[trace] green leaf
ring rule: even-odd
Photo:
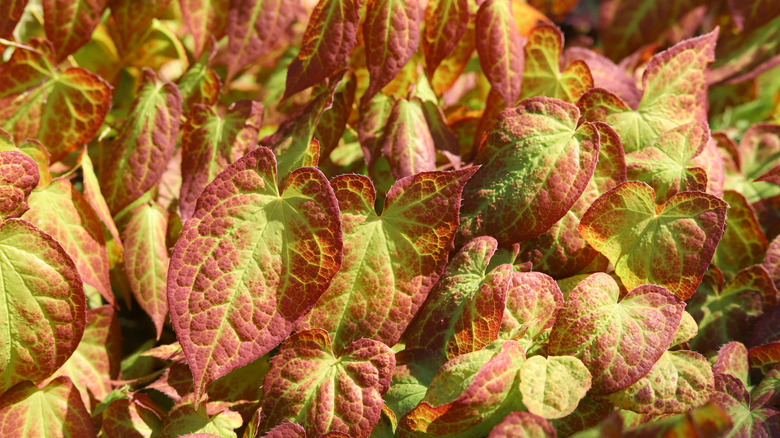
[[[743,383],[737,378],[728,374],[720,374],[715,377],[715,392],[712,397],[712,402],[726,411],[734,425],[728,437],[749,436],[773,436],[780,428],[780,411],[771,406],[766,406],[759,403],[753,403],[750,396]]]
[[[173,83],[164,83],[159,81],[153,71],[147,69],[143,71],[141,82],[127,120],[123,123],[118,135],[111,143],[100,166],[98,176],[101,183],[100,187],[111,212],[116,214],[159,183],[174,150],[179,131],[181,112],[181,97],[177,88]]]
[[[564,216],[584,191],[593,174],[599,154],[599,135],[596,127],[588,122],[577,127],[580,114],[575,106],[558,100],[540,97],[523,101],[518,106],[502,112],[496,125],[488,134],[475,161],[482,166],[464,189],[459,238],[461,242],[480,235],[492,235],[502,246],[531,239],[544,232]]]
[[[724,233],[713,258],[713,263],[727,275],[731,278],[740,271],[761,262],[767,252],[768,244],[765,235],[760,226],[755,210],[749,203],[745,196],[732,190],[725,190],[723,198],[730,206],[727,216]]]
[[[419,100],[410,101],[403,98],[396,100],[383,131],[382,152],[389,164],[394,177],[398,179],[424,172],[436,170],[436,157],[434,141]]]
[[[288,336],[325,290],[340,267],[342,255],[341,228],[336,198],[325,177],[316,169],[306,168],[293,171],[282,194],[277,184],[275,158],[267,148],[257,148],[227,168],[200,195],[193,218],[186,222],[172,254],[168,274],[168,302],[172,323],[192,370],[195,384],[195,400],[199,401],[207,385],[217,378],[264,355]]]
[[[522,345],[526,352],[546,334],[554,324],[555,317],[563,303],[563,296],[556,282],[550,277],[544,274],[536,272],[516,272],[512,275],[506,296],[506,304],[499,334],[500,339],[515,339]]]
[[[21,152],[12,150],[0,151],[0,221],[2,220],[21,216],[29,209],[28,198],[34,188],[38,187],[39,179],[38,166],[34,161]]]
[[[722,199],[700,192],[682,192],[675,195],[662,207],[657,206],[655,192],[651,187],[641,182],[629,181],[609,191],[596,200],[587,211],[580,222],[579,231],[589,244],[608,258],[625,286],[630,289],[646,283],[658,284],[670,290],[683,300],[689,298],[699,284],[711,260],[723,232],[727,205]]]
[[[284,421],[294,422],[303,425],[309,435],[316,436],[331,431],[343,432],[357,438],[367,437],[379,419],[383,407],[382,396],[388,390],[395,365],[395,357],[390,348],[379,342],[368,339],[361,339],[347,346],[339,357],[333,354],[327,332],[317,329],[297,332],[285,341],[271,362],[271,367],[263,383],[264,397],[262,402],[263,418],[260,429],[267,429]]]
[[[728,166],[723,188],[736,191],[744,195],[751,204],[761,199],[771,197],[780,194],[780,187],[766,181],[757,181],[761,176],[780,163],[780,125],[769,123],[757,123],[746,130],[736,150],[731,152],[736,166]]]
[[[209,67],[210,60],[216,55],[215,48],[211,51],[203,54],[197,62],[193,63],[177,82],[177,86],[182,97],[182,112],[190,117],[190,112],[196,105],[201,104],[209,106],[214,105],[218,100],[221,87],[221,83],[219,77],[216,72]],[[191,13],[197,13],[197,11],[188,11]],[[182,1],[192,1],[190,0],[179,0]]]
[[[0,338],[0,391],[5,391],[17,383],[27,380],[39,382],[55,372],[70,356],[78,345],[84,331],[86,320],[86,299],[76,265],[56,240],[28,222],[20,219],[8,219],[0,225],[0,283],[4,298],[0,313],[5,330]]]
[[[598,394],[608,394],[627,387],[646,375],[669,346],[680,323],[685,303],[660,286],[647,284],[633,289],[618,303],[619,291],[617,283],[607,274],[597,273],[589,276],[573,289],[558,314],[549,339],[548,352],[553,355],[571,355],[581,359],[591,373],[593,381],[593,393]]]
[[[162,426],[162,422],[158,413],[150,407],[151,401],[145,394],[132,393],[110,403],[103,413],[101,427],[107,437],[147,438],[157,434]]]
[[[517,30],[512,12],[512,3],[504,0],[487,0],[481,4],[476,14],[475,41],[481,67],[494,89],[504,101],[511,105],[521,96],[524,62],[523,40]]]
[[[87,143],[98,131],[109,109],[111,101],[111,86],[100,77],[82,68],[71,68],[59,71],[55,66],[51,44],[44,40],[35,39],[15,48],[9,60],[0,65],[0,77],[6,78],[0,85],[0,127],[7,130],[19,139],[36,138],[44,144],[51,155],[51,162],[58,161]]]
[[[432,380],[445,361],[443,357],[430,350],[418,348],[407,348],[396,354],[396,366],[389,389],[384,396],[384,400],[387,406],[395,413],[396,417],[401,417],[415,407],[423,399]]]
[[[339,352],[356,339],[367,338],[393,345],[397,342],[431,290],[444,269],[457,225],[457,214],[462,188],[475,169],[470,168],[449,172],[428,172],[400,179],[388,193],[382,213],[377,216],[374,207],[376,193],[370,179],[360,175],[345,175],[334,178],[331,184],[338,200],[344,231],[344,254],[342,267],[331,284],[302,324],[300,328],[322,328],[333,336],[334,351]]]
[[[695,337],[698,333],[698,324],[691,314],[684,310],[680,325],[675,334],[671,344],[672,347],[680,345]]]
[[[559,27],[543,24],[533,28],[528,36],[528,41],[525,47],[525,67],[523,73],[523,85],[520,97],[524,99],[537,96],[544,96],[556,98],[567,102],[576,103],[583,94],[594,86],[594,81],[588,66],[583,60],[576,60],[569,64],[564,71],[561,71],[560,62],[563,46],[563,35]]]
[[[176,438],[190,433],[213,434],[219,437],[226,438],[237,438],[237,434],[233,431],[242,425],[242,421],[241,416],[237,413],[229,410],[225,410],[212,414],[207,413],[205,405],[196,410],[192,404],[183,404],[174,407],[165,419],[159,433],[154,436],[157,438]]]
[[[64,376],[56,379],[43,388],[39,388],[29,382],[23,382],[3,394],[0,398],[0,435],[11,437],[30,438],[42,436],[54,438],[91,438],[97,436],[97,432],[79,394],[78,390],[68,378]]]
[[[543,418],[528,412],[512,412],[505,417],[498,425],[493,428],[487,438],[544,438],[556,436],[556,430],[550,422]]]
[[[520,371],[520,391],[523,397],[523,403],[531,413],[547,419],[564,418],[572,412],[591,387],[591,376],[589,371],[579,359],[571,356],[550,356],[546,358],[542,356],[532,356],[525,361]]]
[[[701,406],[708,401],[714,387],[713,372],[707,360],[698,353],[690,351],[667,351],[656,362],[648,374],[630,386],[608,395],[608,400],[620,408],[655,417],[664,414],[685,412],[693,408]]]

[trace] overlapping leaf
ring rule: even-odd
[[[303,425],[307,432],[313,436],[332,431],[342,432],[358,438],[367,437],[379,419],[383,406],[382,395],[388,390],[395,366],[395,357],[390,348],[380,342],[367,339],[361,339],[347,346],[339,357],[334,355],[326,331],[315,329],[297,332],[286,341],[272,360],[270,369],[263,383],[264,397],[262,404],[263,415],[262,428],[267,429],[284,421],[290,421]]]
[[[344,230],[344,254],[343,265],[330,287],[323,295],[303,324],[303,328],[322,328],[332,334],[335,352],[339,352],[351,342],[364,337],[395,345],[443,271],[457,225],[457,214],[462,188],[475,169],[471,168],[450,172],[427,172],[399,180],[388,193],[382,215],[377,215],[374,209],[376,193],[369,178],[357,175],[337,176],[331,183],[338,199]]]
[[[584,191],[594,172],[599,152],[599,136],[597,128],[588,122],[578,127],[579,111],[574,105],[548,98],[533,98],[521,102],[518,106],[501,112],[498,123],[489,133],[475,161],[483,166],[464,189],[459,236],[461,242],[480,235],[492,235],[502,244],[510,244],[531,239],[542,233],[563,217]]]
[[[398,179],[420,173],[434,170],[436,166],[436,153],[433,138],[421,106],[419,100],[410,101],[402,98],[396,101],[388,118],[387,123],[383,130],[382,152],[389,164],[394,177]]]
[[[768,245],[767,240],[759,224],[755,211],[744,196],[738,192],[727,190],[724,194],[723,198],[730,206],[726,221],[726,225],[723,236],[713,258],[713,263],[726,274],[732,277],[742,270],[761,262],[767,252]]]
[[[217,378],[260,357],[285,339],[328,286],[341,265],[342,243],[337,201],[325,177],[317,169],[306,168],[293,171],[282,194],[276,180],[276,162],[270,150],[259,147],[227,168],[201,194],[193,218],[186,222],[172,255],[168,275],[168,302],[172,322],[193,373],[196,402],[200,399],[207,385]]]
[[[27,200],[32,191],[39,184],[39,175],[37,163],[19,151],[8,150],[10,151],[0,151],[0,220],[21,216],[29,207]]]
[[[624,431],[622,436],[628,438],[656,437],[661,436],[671,438],[686,438],[697,432],[709,436],[726,435],[733,428],[733,423],[727,412],[711,401],[706,404],[685,413],[667,417],[660,420],[647,423]]]
[[[588,66],[583,60],[574,60],[561,72],[561,56],[563,48],[563,34],[557,27],[549,25],[541,25],[534,28],[528,36],[528,42],[525,47],[525,67],[523,73],[523,81],[521,98],[544,96],[556,98],[567,102],[576,103],[585,92],[594,86],[594,81]]]
[[[772,406],[753,401],[744,384],[738,379],[728,374],[720,374],[715,377],[715,393],[711,399],[714,403],[725,410],[733,422],[732,436],[772,436],[780,432],[780,412]]]
[[[238,0],[229,2],[230,6],[227,18],[228,49],[231,55],[228,65],[228,78],[232,78],[239,70],[250,63],[262,58],[278,47],[280,41],[279,36],[285,33],[294,20],[296,9],[295,3],[283,0]]]
[[[733,341],[725,344],[718,350],[717,358],[715,363],[712,368],[714,374],[729,374],[741,380],[746,385],[748,384],[749,362],[749,357],[747,348],[740,342]]]
[[[179,130],[181,114],[181,97],[175,84],[160,82],[152,71],[147,69],[143,71],[142,80],[128,118],[113,141],[99,169],[100,188],[111,211],[114,215],[129,205],[158,183],[173,153]]]
[[[512,276],[507,293],[506,304],[499,334],[499,338],[517,340],[526,351],[541,337],[547,334],[555,321],[555,317],[563,302],[563,296],[557,284],[550,276],[537,272],[515,272]]]
[[[230,164],[245,154],[256,146],[264,108],[257,102],[243,100],[235,102],[231,105],[223,116],[219,115],[214,108],[202,105],[195,105],[182,130],[182,184],[180,198],[180,208],[183,220],[189,219],[194,211],[196,201],[205,186]]]
[[[200,434],[212,434],[219,437],[226,438],[236,438],[237,434],[233,431],[242,425],[242,420],[239,414],[230,410],[225,409],[212,414],[208,413],[204,405],[197,409],[191,404],[183,404],[174,407],[169,414],[164,420],[159,433],[155,434],[155,438],[177,438],[191,433]]]
[[[565,417],[572,412],[591,387],[591,376],[589,371],[579,359],[571,356],[550,356],[546,358],[542,356],[533,356],[524,362],[520,371],[520,391],[523,397],[523,403],[531,413],[547,419],[553,419]]]
[[[0,37],[5,38],[13,34],[14,29],[21,18],[27,4],[29,0],[4,0],[3,5],[4,9],[0,18]]]
[[[0,373],[3,377],[0,387],[3,391],[24,380],[38,382],[55,372],[70,356],[77,347],[84,331],[86,319],[86,300],[76,265],[61,246],[50,236],[26,221],[19,219],[8,219],[0,225],[0,281],[2,285],[3,305],[0,311],[6,331],[0,337]]]
[[[145,398],[149,398],[144,394],[135,394],[130,397],[117,400],[110,403],[104,412],[101,426],[103,432],[108,438],[137,437],[148,437],[159,432],[162,426],[162,422],[157,412],[149,408]]]
[[[430,384],[437,372],[446,361],[443,357],[429,350],[418,348],[406,348],[396,354],[396,366],[388,392],[383,397],[386,404],[393,412],[399,418],[414,408],[424,397]]]
[[[44,144],[51,155],[51,161],[56,162],[87,143],[98,131],[109,109],[111,101],[111,86],[98,76],[82,68],[56,69],[52,47],[49,41],[34,39],[21,46],[16,46],[9,60],[0,65],[0,75],[5,79],[0,85],[0,128],[6,129],[19,139],[36,138]]]
[[[228,12],[232,2],[229,0],[179,0],[180,9],[182,16],[182,24],[193,38],[194,54],[195,58],[199,58],[204,51],[208,49],[208,45],[212,37],[219,41],[225,34],[228,22]],[[242,24],[246,21],[242,20]]]
[[[141,44],[154,19],[160,16],[172,0],[109,0],[108,4],[111,11],[106,24],[110,34],[120,53],[126,53],[131,52]]]
[[[765,373],[770,372],[780,361],[780,342],[772,342],[753,348],[749,352],[749,357],[750,365],[761,369]]]
[[[508,415],[496,426],[491,431],[487,438],[510,438],[514,437],[533,438],[543,438],[556,436],[556,430],[550,422],[541,417],[528,412],[513,412]]]
[[[468,0],[432,0],[427,3],[424,18],[424,31],[422,41],[422,48],[426,62],[426,72],[428,77],[432,79],[437,68],[441,63],[456,47],[466,31],[470,18]]]
[[[664,288],[654,285],[643,285],[632,290],[618,303],[619,289],[616,281],[606,274],[598,273],[591,275],[577,285],[568,297],[558,314],[549,339],[548,352],[554,355],[572,355],[582,360],[591,373],[593,381],[593,391],[597,394],[608,394],[631,385],[648,373],[670,344],[679,325],[685,304]]]
[[[653,57],[642,76],[643,91],[641,99],[635,110],[613,94],[603,89],[594,89],[583,95],[578,104],[582,108],[584,119],[591,121],[604,121],[616,130],[620,137],[627,154],[638,150],[657,139],[661,134],[682,124],[697,121],[706,121],[707,99],[706,67],[714,60],[714,48],[718,32],[714,32],[684,41]]]
[[[614,266],[617,274],[628,289],[647,283],[658,284],[668,289],[682,299],[690,297],[698,286],[711,260],[723,232],[727,204],[718,197],[700,192],[682,192],[675,195],[661,208],[656,206],[656,197],[652,187],[640,182],[630,180],[607,192],[594,202],[583,217],[579,227],[580,234],[597,250],[606,256]]]
[[[109,0],[42,0],[42,5],[44,16],[44,29],[55,50],[57,61],[61,61],[88,42],[95,28],[100,22],[101,16]]]
[[[770,182],[757,180],[780,162],[780,125],[769,123],[757,123],[746,130],[737,148],[730,148],[733,155],[731,159],[735,162],[736,168],[727,168],[724,187],[738,192],[745,196],[750,203],[754,203],[758,200],[780,194],[780,188]]]
[[[583,61],[587,66],[593,80],[593,87],[606,89],[617,96],[631,108],[636,108],[639,103],[641,97],[641,93],[636,84],[635,80],[627,74],[625,70],[604,56],[592,50],[574,46],[566,48],[563,54],[562,66],[567,66],[579,60]]]
[[[219,96],[221,85],[220,79],[216,72],[208,66],[215,55],[215,49],[213,46],[211,52],[204,52],[198,61],[192,64],[188,70],[181,77],[177,82],[177,86],[180,92],[182,99],[182,113],[188,115],[194,106],[198,104],[202,104],[208,106],[215,104]]]

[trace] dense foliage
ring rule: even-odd
[[[525,437],[780,436],[780,123],[780,2],[770,0],[271,0],[0,0],[0,437]]]

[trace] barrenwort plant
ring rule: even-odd
[[[278,437],[765,437],[780,434],[780,1],[761,0],[0,0],[0,437],[53,437]]]

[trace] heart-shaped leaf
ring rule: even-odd
[[[33,160],[20,152],[19,151],[0,151],[0,220],[21,216],[29,207],[27,200],[34,188],[38,186],[39,180],[38,166]]]
[[[270,369],[263,383],[264,396],[262,406],[264,417],[261,423],[261,429],[267,429],[284,421],[294,422],[303,425],[309,435],[316,436],[331,431],[339,431],[358,438],[367,437],[379,419],[383,407],[382,396],[388,390],[395,366],[395,355],[385,344],[368,339],[361,339],[347,346],[339,357],[335,356],[326,332],[318,329],[297,332],[286,340],[272,360]]]
[[[575,46],[567,47],[563,54],[563,65],[568,66],[579,60],[586,64],[593,80],[593,87],[606,89],[617,96],[631,108],[636,108],[641,97],[641,92],[637,87],[634,79],[627,74],[625,70],[604,56],[592,50]]]
[[[746,385],[748,384],[749,362],[749,354],[745,345],[739,342],[733,341],[724,345],[718,350],[716,362],[712,365],[712,370],[715,375],[724,373],[729,374],[741,380]]]
[[[100,23],[101,17],[108,3],[108,0],[43,0],[41,4],[44,16],[43,24],[47,37],[51,41],[57,55],[57,61],[62,61],[82,46],[88,42],[96,26]]]
[[[523,78],[524,59],[523,40],[517,30],[512,12],[512,2],[501,0],[487,0],[481,4],[476,14],[475,41],[481,67],[496,92],[510,105],[514,104],[520,96]]]
[[[515,272],[512,276],[508,288],[505,307],[499,335],[501,339],[515,339],[528,351],[532,343],[552,327],[557,313],[563,303],[563,296],[556,282],[550,277],[542,273],[534,272]]]
[[[475,161],[482,166],[464,189],[459,238],[464,241],[480,235],[492,235],[503,245],[525,241],[538,236],[563,217],[581,195],[593,174],[599,154],[599,136],[597,128],[588,122],[577,127],[580,114],[575,106],[558,100],[540,97],[525,100],[515,107],[502,112],[496,125],[488,134]]]
[[[579,359],[571,356],[550,356],[546,358],[542,356],[532,356],[525,361],[520,371],[520,391],[523,397],[523,403],[531,413],[547,419],[564,418],[572,412],[591,387],[591,376],[589,371]]]
[[[696,289],[712,259],[716,247],[723,233],[727,204],[718,197],[700,192],[682,192],[675,195],[662,207],[657,206],[655,193],[651,187],[641,182],[628,181],[607,192],[595,201],[582,218],[579,228],[580,234],[597,250],[608,258],[625,286],[629,289],[648,283],[662,285],[682,299],[688,299]]]
[[[608,394],[627,387],[646,375],[670,344],[679,325],[685,303],[663,288],[655,285],[643,285],[632,290],[618,303],[619,291],[617,283],[607,274],[597,273],[589,276],[573,289],[558,314],[549,339],[548,351],[554,355],[572,355],[582,360],[591,373],[593,381],[593,391],[597,394]]]
[[[426,71],[428,78],[432,79],[437,68],[446,57],[454,50],[461,40],[468,26],[470,16],[468,0],[432,0],[427,3],[424,18],[422,48],[426,62]]]
[[[780,411],[771,406],[766,406],[759,403],[752,403],[750,395],[741,381],[737,378],[728,374],[720,374],[715,377],[715,392],[712,397],[712,401],[727,412],[733,423],[732,436],[772,436],[780,430]]]
[[[325,290],[341,265],[342,247],[337,201],[323,173],[311,168],[298,169],[291,174],[283,193],[277,185],[275,158],[267,148],[257,148],[227,168],[200,195],[193,218],[186,222],[172,255],[168,275],[168,301],[173,325],[193,373],[195,385],[195,400],[199,401],[207,385],[217,378],[260,357],[284,340]]]

